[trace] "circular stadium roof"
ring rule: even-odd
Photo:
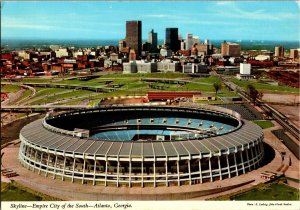
[[[247,121],[241,120],[239,115],[233,111],[218,107],[206,106],[203,108],[141,106],[122,106],[118,107],[105,107],[94,109],[66,113],[53,117],[47,117],[46,119],[38,120],[25,126],[21,131],[20,136],[28,142],[41,148],[63,152],[110,157],[140,157],[147,158],[188,156],[199,155],[212,155],[216,153],[229,153],[233,151],[242,150],[260,139],[263,134],[261,128],[253,123]],[[122,136],[116,137],[112,135],[110,138],[97,137],[98,134],[121,130],[123,135],[129,130],[135,130],[139,131],[138,135],[145,135],[140,131],[155,130],[169,131],[165,136],[176,136],[176,131],[180,131],[187,135],[180,138],[169,139],[168,141],[163,141],[155,139],[148,140],[149,135],[142,141],[134,141],[133,138],[123,139]],[[218,133],[214,133],[209,136],[198,135],[203,128],[207,129],[216,127]],[[155,119],[160,123],[155,123]],[[150,128],[154,125],[154,129]]]

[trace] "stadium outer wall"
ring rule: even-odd
[[[186,110],[190,112],[207,111],[217,114],[224,114],[236,119],[241,123],[240,127],[232,132],[222,135],[199,140],[189,140],[165,142],[114,142],[79,138],[75,132],[55,128],[47,123],[45,119],[36,121],[25,126],[20,133],[21,146],[19,152],[19,159],[22,165],[33,171],[45,176],[50,176],[54,179],[68,180],[81,183],[101,184],[105,186],[139,186],[143,187],[152,186],[167,186],[191,184],[196,184],[229,178],[246,173],[259,167],[264,157],[263,141],[263,134],[261,128],[251,122],[241,120],[239,114],[227,109],[207,105],[199,108],[155,107],[155,109],[170,109],[176,111]],[[72,115],[103,111],[111,111],[133,109],[144,111],[150,108],[141,106],[123,107],[109,107],[73,112],[68,114]]]

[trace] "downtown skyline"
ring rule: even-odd
[[[142,20],[142,40],[147,39],[148,34],[153,28],[158,34],[158,39],[161,40],[165,38],[165,30],[169,27],[177,27],[184,40],[187,33],[191,33],[196,36],[200,36],[201,42],[205,39],[214,40],[218,39],[253,40],[276,40],[295,41],[299,40],[299,3],[295,2],[243,2],[223,1],[205,2],[207,1],[184,2],[111,2],[63,2],[1,2],[2,9],[1,26],[2,38],[28,39],[32,38],[47,39],[122,39],[126,37],[126,30],[125,26],[127,20]]]

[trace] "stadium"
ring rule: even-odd
[[[238,176],[260,167],[264,156],[263,142],[263,133],[260,127],[251,122],[241,119],[240,114],[226,108],[207,105],[192,107],[170,106],[127,106],[112,106],[81,110],[54,115],[48,114],[45,118],[33,122],[25,126],[20,133],[21,144],[19,152],[19,159],[22,165],[39,174],[57,179],[88,184],[110,186],[131,186],[149,187],[199,184]]]

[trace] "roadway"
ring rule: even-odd
[[[296,127],[289,123],[288,119],[285,115],[281,113],[271,106],[263,102],[262,100],[258,99],[257,100],[257,104],[261,109],[267,113],[271,114],[272,117],[285,129],[289,132],[299,141],[300,131]],[[225,79],[220,76],[220,77],[225,85],[232,90],[235,91],[243,98],[247,101],[250,102],[250,98],[248,94],[238,86],[231,82]]]
[[[2,105],[1,108],[1,112],[43,112],[47,111],[54,110],[66,111],[71,110],[85,109],[92,108],[85,105],[18,105],[20,106],[14,105]]]

